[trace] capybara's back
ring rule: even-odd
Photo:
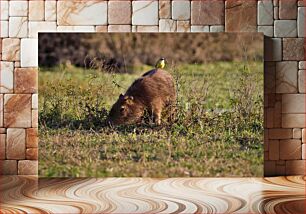
[[[112,124],[124,124],[136,122],[143,116],[145,110],[152,114],[156,123],[159,124],[161,123],[161,113],[165,108],[172,107],[175,102],[176,98],[176,93],[175,86],[173,78],[169,73],[164,70],[160,69],[154,69],[149,71],[144,74],[132,84],[124,95],[120,95],[119,98],[110,111],[109,120]]]

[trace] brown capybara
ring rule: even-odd
[[[159,125],[161,124],[161,117],[162,111],[166,108],[172,108],[176,100],[176,92],[173,77],[169,73],[164,70],[160,69],[154,69],[145,73],[141,77],[134,81],[132,85],[128,89],[124,95],[121,94],[116,102],[112,107],[108,118],[108,122],[113,125],[130,124],[139,122],[145,111],[148,111],[150,115],[152,115],[155,123]]]

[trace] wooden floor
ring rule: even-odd
[[[161,179],[139,178],[111,178],[103,179],[99,178],[63,179],[62,178],[54,179],[40,178],[28,176],[4,176],[0,178],[1,198],[1,211],[4,213],[15,212],[42,213],[46,212],[55,213],[142,213],[148,212],[153,213],[161,212],[164,213],[172,213],[176,212],[189,213],[280,213],[305,214],[305,177],[300,176],[267,178],[181,178]]]

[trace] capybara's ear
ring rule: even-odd
[[[126,96],[124,97],[125,103],[126,103],[130,105],[133,104],[134,97],[132,96]]]
[[[126,96],[125,95],[124,100],[133,100],[135,98],[132,96]]]
[[[122,99],[124,96],[122,93],[119,95],[119,99]]]

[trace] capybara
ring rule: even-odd
[[[113,125],[128,124],[138,123],[146,111],[153,116],[154,122],[159,125],[161,124],[161,116],[163,111],[167,108],[172,108],[175,103],[176,99],[176,93],[175,86],[173,78],[169,73],[164,70],[160,69],[154,69],[145,73],[141,77],[134,81],[132,85],[128,89],[125,94],[121,94],[116,102],[112,107],[108,118],[108,122]]]

